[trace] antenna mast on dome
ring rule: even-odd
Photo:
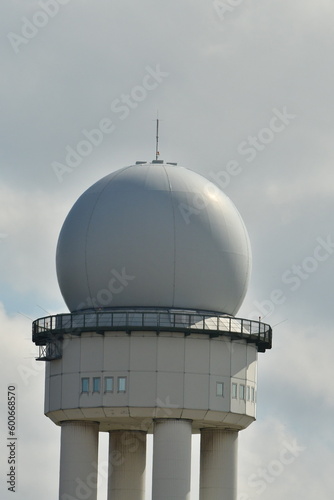
[[[156,128],[156,158],[154,159],[158,160],[159,158],[160,153],[159,150],[159,116],[157,111]]]

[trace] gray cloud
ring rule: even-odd
[[[0,80],[2,111],[0,121],[0,268],[2,301],[7,307],[0,313],[5,348],[2,354],[4,374],[20,384],[21,418],[20,487],[16,500],[29,500],[41,495],[56,500],[59,442],[58,429],[43,416],[43,374],[33,375],[25,388],[16,368],[32,358],[29,320],[16,315],[18,310],[33,318],[43,315],[37,304],[48,310],[65,311],[56,282],[54,256],[58,233],[66,214],[82,191],[107,173],[138,160],[151,160],[154,156],[155,137],[154,120],[158,108],[161,119],[161,157],[168,161],[177,161],[217,182],[236,204],[249,230],[253,251],[253,273],[249,292],[240,313],[247,317],[261,303],[273,302],[273,291],[279,289],[286,300],[274,305],[266,321],[276,325],[273,351],[259,357],[259,420],[242,434],[240,490],[252,500],[259,497],[248,483],[248,477],[278,458],[283,441],[296,439],[307,449],[259,495],[264,499],[332,499],[333,484],[329,464],[333,463],[334,447],[330,439],[333,392],[328,382],[332,376],[330,353],[332,349],[331,325],[333,256],[321,262],[292,290],[293,282],[282,281],[282,276],[299,265],[311,266],[318,239],[333,235],[332,129],[334,72],[330,60],[333,44],[332,20],[334,8],[329,0],[312,1],[242,2],[220,18],[212,2],[193,1],[160,3],[149,0],[140,3],[79,0],[59,3],[59,11],[14,51],[8,33],[22,34],[24,18],[37,21],[42,1],[2,2],[0,21],[2,70]],[[104,117],[113,121],[116,129],[59,183],[51,163],[64,161],[66,147],[75,148],[84,136],[82,131],[95,129]],[[124,121],[111,108],[111,103],[141,85],[148,68],[158,66],[170,75],[133,108]],[[274,108],[297,116],[281,131],[268,136]],[[240,173],[227,176],[229,161],[237,162]],[[255,153],[243,153],[255,138],[261,142]],[[40,481],[32,480],[38,468]],[[40,457],[32,464],[30,454]],[[319,426],[314,427],[315,412]]]

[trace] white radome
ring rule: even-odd
[[[217,312],[235,315],[241,304],[247,289],[251,265],[251,255],[249,241],[246,229],[239,213],[228,197],[212,183],[200,175],[187,169],[162,163],[146,163],[126,167],[108,175],[91,186],[76,202],[65,220],[59,238],[57,249],[57,272],[59,285],[65,301],[71,312],[101,308],[135,307],[192,309]]]

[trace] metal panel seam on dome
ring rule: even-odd
[[[175,211],[172,193],[172,187],[170,179],[166,169],[164,165],[161,166],[164,170],[167,178],[169,189],[171,203],[173,218],[173,255],[174,259],[173,264],[173,288],[172,305],[174,308],[175,297],[175,293],[176,271],[176,238],[175,217]]]

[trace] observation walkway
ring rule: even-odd
[[[264,352],[272,347],[272,329],[269,325],[262,322],[229,316],[212,312],[203,312],[171,309],[159,310],[130,309],[124,310],[108,310],[104,309],[85,312],[60,314],[39,318],[32,323],[32,335],[33,341],[40,349],[38,360],[48,361],[62,358],[62,340],[64,335],[68,334],[80,336],[82,332],[95,332],[102,335],[109,331],[123,331],[130,335],[132,331],[143,331],[170,332],[176,331],[188,336],[195,333],[207,335],[211,337],[226,336],[233,340],[242,339],[257,345],[258,352]]]

